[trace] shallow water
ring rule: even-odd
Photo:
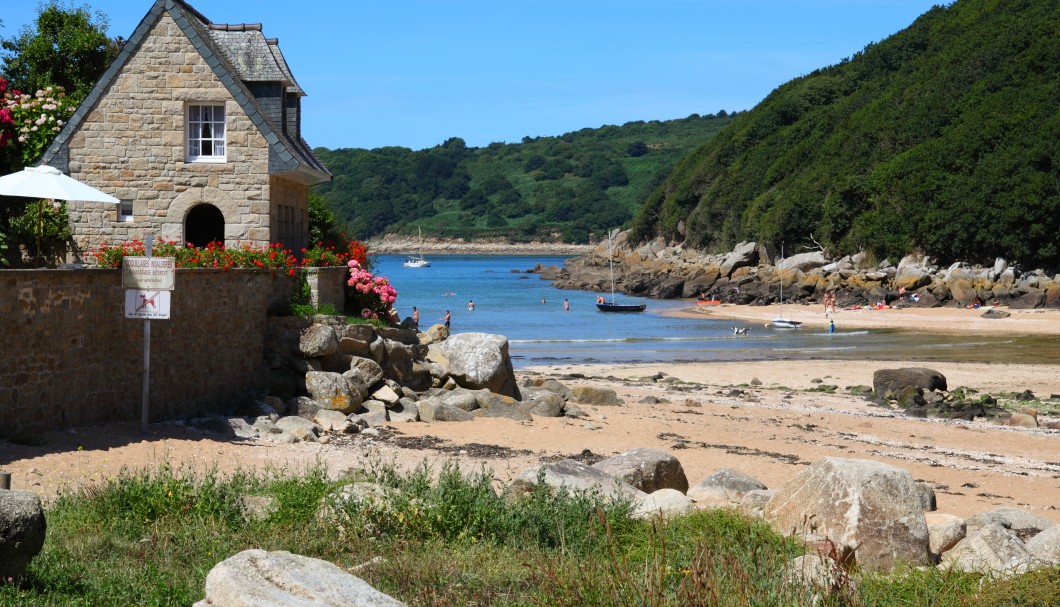
[[[615,294],[616,303],[647,303],[647,311],[639,314],[601,313],[595,307],[596,292],[561,290],[527,271],[537,264],[562,265],[563,257],[535,256],[427,256],[433,266],[419,269],[402,268],[403,256],[386,255],[375,258],[375,272],[389,277],[398,291],[397,308],[403,318],[411,315],[413,305],[419,309],[421,328],[441,322],[447,308],[452,316],[451,331],[493,333],[508,336],[513,363],[517,368],[540,364],[670,362],[794,359],[959,361],[1052,364],[1060,363],[1060,337],[1038,336],[931,334],[890,330],[840,330],[833,334],[821,329],[784,330],[764,328],[758,324],[722,319],[692,319],[665,317],[662,312],[688,307],[688,302],[645,299]],[[733,335],[732,327],[749,327],[748,335]],[[570,311],[563,311],[564,298],[570,302]],[[470,299],[476,304],[473,312],[466,309]]]

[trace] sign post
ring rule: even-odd
[[[168,319],[170,312],[170,295],[175,286],[175,258],[152,257],[153,235],[147,234],[145,240],[145,257],[123,257],[123,283],[126,288],[125,301],[125,318],[140,318],[144,320],[143,373],[141,420],[141,431],[146,434],[148,430],[149,411],[150,359],[151,319]]]

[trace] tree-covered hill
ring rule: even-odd
[[[500,237],[515,241],[535,240],[581,242],[628,222],[648,195],[674,167],[678,160],[718,133],[737,116],[722,111],[715,115],[694,115],[678,120],[637,122],[571,132],[558,137],[525,138],[518,144],[493,143],[483,148],[470,148],[458,137],[419,152],[397,146],[372,150],[316,148],[315,152],[334,174],[333,182],[317,186],[313,191],[326,197],[339,220],[348,223],[361,238],[391,232],[415,233],[415,225],[434,238],[477,238]]]
[[[835,254],[867,249],[879,256],[898,256],[918,248],[943,262],[956,260],[991,262],[999,255],[1027,267],[1060,268],[1060,2],[1041,0],[960,0],[946,7],[935,6],[904,30],[835,65],[783,84],[752,110],[742,113],[729,128],[685,158],[648,200],[634,221],[634,237],[641,241],[661,234],[706,250],[726,250],[743,239],[786,244],[789,252],[816,241]],[[677,233],[683,220],[688,234]]]

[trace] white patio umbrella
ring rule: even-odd
[[[43,165],[35,167],[26,167],[22,171],[0,177],[0,195],[56,200],[90,201],[112,203],[120,203],[119,199],[70,177],[53,167]],[[42,222],[42,207],[39,208],[37,243],[37,259],[39,264],[40,257]]]
[[[22,171],[0,177],[0,195],[57,200],[72,200],[119,203],[119,199],[70,177],[53,167],[43,165],[35,167],[26,167]]]

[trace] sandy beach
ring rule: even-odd
[[[832,317],[838,329],[890,329],[934,333],[1005,334],[1014,335],[1060,335],[1060,310],[1018,310],[1001,307],[997,310],[1009,313],[1008,318],[984,318],[983,314],[991,308],[972,309],[951,307],[929,308],[909,308],[863,309],[837,309]],[[698,305],[693,298],[687,307],[669,314],[674,316],[695,317],[705,316],[741,320],[762,324],[769,323],[779,312],[779,306],[751,306],[730,304],[710,305]],[[821,305],[788,304],[783,307],[784,316],[810,327],[828,327],[829,318]],[[1060,351],[1056,360],[1060,364]]]
[[[723,466],[737,469],[777,488],[806,465],[826,456],[875,459],[901,467],[935,487],[940,511],[965,516],[1000,506],[1021,507],[1060,522],[1060,430],[1009,427],[988,423],[911,418],[849,394],[848,386],[871,385],[875,369],[917,365],[915,361],[819,361],[811,360],[605,366],[561,365],[519,370],[518,378],[555,377],[569,386],[587,384],[613,388],[626,403],[618,407],[586,406],[586,419],[536,418],[529,422],[482,418],[463,423],[408,423],[385,426],[380,437],[341,437],[328,444],[281,445],[219,438],[173,424],[153,424],[146,436],[132,423],[53,432],[41,437],[43,444],[30,446],[0,443],[0,470],[13,473],[13,488],[38,492],[50,498],[61,491],[115,477],[122,468],[155,468],[161,464],[229,472],[237,469],[297,471],[321,462],[335,477],[375,456],[410,468],[426,458],[433,463],[455,458],[466,469],[491,468],[501,485],[524,468],[562,457],[605,457],[638,447],[660,448],[676,455],[693,485]],[[1043,399],[1060,393],[1060,365],[1017,365],[998,363],[930,363],[947,377],[950,388],[962,386],[993,394],[1009,394],[1028,389]],[[938,309],[837,312],[837,324],[938,332],[979,325],[977,310]],[[1054,334],[1060,332],[1060,312],[1013,312],[1012,318],[988,321],[995,332]],[[763,323],[775,313],[771,308],[713,307],[708,313]],[[809,323],[822,321],[823,310],[786,305],[786,314]],[[1060,421],[1052,405],[1039,416],[1039,422]],[[816,390],[821,384],[838,386],[833,394]],[[648,396],[660,402],[642,402]]]

